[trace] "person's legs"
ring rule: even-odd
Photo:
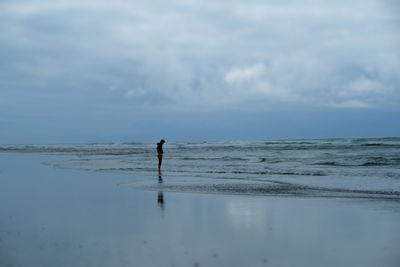
[[[160,173],[162,161],[163,155],[158,155],[158,170]]]

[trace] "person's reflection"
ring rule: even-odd
[[[159,206],[163,209],[164,209],[164,198],[163,191],[159,191],[158,194],[158,196],[157,201]],[[163,180],[161,175],[159,175],[158,178],[158,183],[161,184],[163,183]]]
[[[164,208],[164,196],[162,191],[159,191],[158,193],[158,197],[157,201],[161,208]]]

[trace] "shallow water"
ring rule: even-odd
[[[0,266],[60,266],[97,266],[299,266],[368,266],[396,267],[400,262],[398,251],[400,244],[400,201],[383,199],[307,198],[293,196],[285,197],[227,194],[198,194],[176,193],[162,190],[170,183],[167,176],[163,177],[163,183],[159,183],[158,177],[61,169],[40,165],[44,161],[51,161],[55,156],[0,153]],[[131,190],[126,184],[140,183],[157,187],[157,191]]]
[[[378,138],[376,139],[326,139],[304,140],[254,141],[205,142],[167,142],[164,146],[165,153],[163,167],[163,175],[175,179],[173,191],[229,192],[233,193],[284,194],[320,196],[373,197],[400,198],[400,138]],[[69,160],[52,159],[47,164],[58,167],[96,171],[133,174],[154,175],[157,164],[155,143],[109,143],[107,144],[46,145],[1,145],[0,151],[7,152],[38,153],[46,153],[72,156]],[[197,182],[202,182],[201,187]]]

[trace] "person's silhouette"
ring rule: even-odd
[[[158,170],[159,174],[161,172],[161,168],[163,156],[163,145],[165,142],[164,138],[163,140],[162,138],[158,144],[157,142],[157,149],[158,165]]]

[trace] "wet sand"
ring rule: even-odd
[[[269,196],[230,194],[181,193],[166,191],[158,182],[157,173],[153,177],[69,170],[50,167],[39,163],[54,160],[54,156],[31,154],[18,154],[2,153],[0,157],[0,266],[193,266],[375,266],[399,266],[400,228],[400,204],[399,200],[377,199],[361,199],[279,196]],[[138,182],[156,184],[157,190],[140,190],[126,185]],[[165,182],[174,177],[162,177]]]

